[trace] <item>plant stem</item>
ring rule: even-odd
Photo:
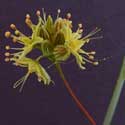
[[[115,87],[112,98],[111,99],[107,112],[104,120],[103,125],[111,125],[112,119],[114,115],[116,108],[120,97],[120,93],[121,94],[125,79],[125,56],[123,59],[123,63],[122,64],[120,73]]]
[[[96,125],[96,123],[92,117],[88,112],[86,109],[81,103],[72,90],[69,84],[65,78],[64,74],[60,65],[61,64],[56,64],[56,67],[64,83],[64,84],[72,98],[73,98],[75,102],[79,108],[86,116],[92,124],[92,125]]]

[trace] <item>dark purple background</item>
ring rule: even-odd
[[[4,38],[4,31],[6,31],[11,23],[15,23],[23,32],[28,32],[27,28],[24,22],[25,16],[26,13],[30,13],[34,21],[36,21],[35,10],[44,8],[48,13],[56,15],[57,8],[61,8],[63,17],[67,12],[71,12],[73,16],[72,17],[74,28],[77,26],[77,23],[82,22],[85,29],[85,33],[90,31],[97,26],[102,28],[102,33],[105,39],[94,41],[84,47],[87,50],[97,50],[97,59],[101,59],[105,57],[113,56],[113,58],[101,63],[99,66],[95,67],[89,64],[87,66],[87,71],[81,71],[78,67],[75,62],[62,65],[66,76],[72,88],[81,101],[86,107],[91,114],[96,120],[98,125],[102,125],[103,120],[117,79],[121,64],[122,57],[125,55],[125,13],[124,0],[0,0],[0,31],[1,47],[0,52],[1,56],[0,73],[0,125],[91,125],[83,114],[79,110],[65,88],[62,81],[57,73],[54,68],[47,69],[55,82],[55,86],[44,86],[38,83],[35,76],[31,76],[26,83],[22,93],[19,93],[17,89],[12,88],[13,83],[26,73],[26,70],[12,66],[13,65],[4,63],[4,48],[5,44],[10,44],[12,45],[11,41]],[[125,91],[122,93],[118,107],[112,123],[112,125],[125,125]],[[46,61],[43,61],[45,67],[47,67]]]

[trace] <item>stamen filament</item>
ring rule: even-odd
[[[13,88],[17,88],[22,82],[23,81],[25,76],[23,76],[23,77],[19,79],[19,80],[14,83]]]

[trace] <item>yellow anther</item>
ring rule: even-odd
[[[20,35],[20,33],[17,29],[15,32],[15,35]]]
[[[10,46],[8,45],[4,47],[6,48],[4,49],[9,50],[10,48]]]
[[[5,57],[5,62],[9,62],[10,60],[11,59],[7,57],[6,59]]]
[[[5,31],[5,37],[8,38],[11,36],[11,32],[7,31],[6,33]]]
[[[56,11],[59,13],[62,11],[59,9]]]
[[[71,17],[71,13],[67,13],[67,19],[70,19]]]
[[[93,60],[94,58],[94,56],[89,56],[89,59]]]
[[[11,53],[7,52],[5,54],[6,57],[10,56],[10,54]]]
[[[16,30],[16,26],[13,24],[11,24],[10,27],[11,29]]]
[[[77,25],[79,26],[77,27],[82,28],[82,24],[81,23]]]
[[[97,52],[94,51],[90,52],[90,54],[95,55],[96,53]]]
[[[41,12],[38,10],[37,9],[36,15],[39,16],[40,16]]]
[[[100,63],[98,62],[93,62],[94,65],[98,65]]]
[[[16,43],[17,41],[18,40],[14,37],[12,41],[14,42],[12,43]]]
[[[26,14],[26,18],[29,19],[30,19],[30,15],[28,14]]]

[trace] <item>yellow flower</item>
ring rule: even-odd
[[[100,31],[101,30],[97,28],[95,29],[86,36],[82,38],[82,34],[83,30],[82,28],[82,24],[79,24],[79,26],[76,32],[73,32],[71,27],[72,27],[71,21],[64,19],[59,19],[58,24],[58,26],[60,22],[60,27],[59,32],[61,32],[64,36],[65,41],[64,46],[64,48],[68,48],[67,49],[68,54],[69,52],[75,56],[77,64],[78,64],[81,69],[85,69],[84,65],[86,61],[87,62],[91,63],[97,66],[98,62],[94,61],[94,56],[95,52],[85,52],[82,48],[85,44],[86,43],[90,42],[90,40],[94,39],[103,38],[101,37],[91,37],[96,33]],[[85,56],[80,55],[83,54],[85,55]],[[64,60],[63,57],[62,60]],[[87,56],[87,58],[85,57],[86,56]],[[59,55],[59,52],[58,53]]]
[[[20,79],[16,82],[15,83],[13,87],[15,88],[21,85],[20,91],[21,91],[26,81],[30,74],[35,73],[37,76],[40,83],[42,80],[45,85],[49,85],[52,81],[50,77],[46,71],[39,62],[43,57],[49,59],[52,63],[56,64],[56,68],[57,68],[64,82],[64,83],[70,94],[73,98],[82,112],[84,112],[93,125],[97,124],[82,105],[73,92],[65,78],[63,73],[59,64],[63,61],[65,61],[69,58],[71,54],[75,57],[77,63],[81,69],[85,69],[85,63],[88,62],[98,66],[98,62],[94,60],[94,56],[96,52],[92,51],[91,52],[87,52],[82,48],[85,44],[90,42],[93,39],[103,38],[101,37],[93,37],[96,33],[100,31],[101,30],[97,28],[95,29],[87,35],[83,37],[82,36],[83,31],[82,24],[78,24],[78,29],[75,31],[72,30],[72,22],[70,19],[72,14],[68,13],[67,14],[66,18],[61,18],[59,14],[60,14],[60,8],[57,13],[57,17],[54,21],[51,15],[46,16],[46,14],[43,9],[43,17],[40,16],[40,11],[37,11],[36,14],[38,18],[38,22],[37,24],[33,24],[32,22],[29,14],[26,15],[26,19],[25,21],[28,26],[32,31],[32,34],[29,36],[27,36],[22,33],[18,30],[14,24],[11,24],[10,27],[15,31],[14,35],[8,31],[4,34],[7,38],[11,37],[12,38],[14,43],[17,42],[23,45],[22,47],[18,48],[12,48],[9,46],[5,46],[6,50],[10,49],[18,51],[19,52],[12,53],[6,52],[5,55],[6,56],[5,60],[6,62],[11,61],[16,65],[22,67],[26,67],[28,70],[26,74]],[[38,49],[41,53],[42,54],[35,59],[33,59],[29,58],[28,55],[34,49]]]
[[[70,19],[72,14],[68,13],[66,18],[61,18],[59,14],[60,14],[60,10],[58,10],[57,18],[54,20],[51,15],[46,16],[46,14],[43,10],[43,17],[40,16],[40,11],[37,11],[36,14],[38,18],[38,22],[37,24],[33,24],[32,22],[29,14],[26,15],[26,17],[25,21],[28,26],[32,31],[31,35],[29,36],[26,35],[19,31],[15,25],[13,24],[10,25],[11,29],[15,30],[14,31],[14,35],[8,31],[4,35],[8,38],[12,38],[14,43],[17,42],[24,46],[17,48],[12,48],[8,46],[6,46],[6,50],[10,50],[9,49],[18,51],[19,52],[12,53],[6,52],[5,55],[7,57],[5,60],[6,62],[11,61],[13,61],[15,65],[16,64],[17,64],[22,67],[26,67],[28,68],[28,72],[25,77],[24,77],[16,83],[16,86],[22,83],[24,84],[29,75],[30,74],[34,72],[44,83],[44,84],[48,84],[51,82],[50,77],[42,66],[38,62],[41,58],[45,57],[52,61],[52,63],[57,64],[55,63],[60,63],[67,60],[70,56],[72,54],[75,58],[77,63],[81,69],[85,69],[85,63],[88,62],[98,66],[98,62],[94,60],[95,51],[94,53],[94,51],[88,52],[87,52],[82,48],[85,44],[90,42],[93,39],[97,39],[102,37],[93,37],[96,33],[100,31],[100,29],[96,28],[86,36],[82,37],[83,33],[83,31],[82,24],[78,24],[78,29],[74,32],[72,28],[73,27],[72,22]],[[37,49],[41,51],[41,55],[36,59],[31,59],[27,56],[33,49]]]
[[[48,85],[52,82],[53,82],[50,77],[46,71],[40,64],[37,60],[35,60],[25,57],[20,58],[22,59],[12,58],[10,60],[15,62],[13,63],[17,66],[24,67],[28,69],[27,73],[20,79],[16,82],[15,83],[13,87],[15,88],[19,86],[20,84],[21,86],[20,91],[22,91],[22,89],[26,81],[30,74],[35,73],[37,75],[38,79],[39,82],[44,81],[42,82],[46,85]]]

